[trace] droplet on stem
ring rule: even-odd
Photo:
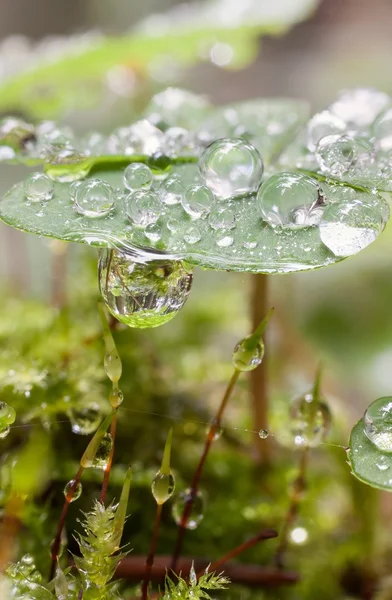
[[[199,489],[194,496],[191,512],[186,523],[185,528],[189,530],[195,530],[203,519],[205,508],[205,502],[203,494]],[[174,520],[178,526],[181,526],[182,516],[186,506],[192,499],[192,493],[190,489],[185,490],[187,491],[180,492],[177,496],[172,508],[172,512]]]
[[[74,502],[74,501],[78,500],[82,493],[82,485],[80,481],[75,485],[75,481],[76,480],[72,479],[65,485],[64,490],[64,495],[66,499],[68,495],[69,495],[73,487],[73,494],[71,499],[70,502]]]

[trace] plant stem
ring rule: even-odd
[[[108,462],[105,469],[104,474],[100,497],[99,501],[104,505],[106,500],[107,491],[108,489],[111,470],[113,459],[114,454],[115,444],[117,425],[117,417],[118,409],[116,409],[111,425],[110,432],[113,441],[113,445],[109,457]]]
[[[58,524],[56,536],[53,543],[51,547],[51,566],[49,580],[50,582],[52,580],[55,574],[56,566],[60,548],[62,532],[63,530],[70,503],[71,503],[77,486],[80,482],[81,477],[85,467],[80,466],[78,471],[68,492],[65,498],[63,508]]]
[[[292,486],[290,498],[290,502],[283,524],[279,537],[279,543],[276,551],[274,563],[279,568],[283,568],[284,564],[284,556],[287,550],[289,533],[297,517],[305,488],[306,484],[306,475],[309,453],[309,449],[306,445],[301,452],[297,476]]]
[[[233,549],[225,555],[216,561],[211,564],[208,568],[209,572],[214,572],[224,564],[237,556],[246,550],[251,548],[259,542],[263,540],[274,538],[278,535],[276,531],[272,529],[265,529],[260,532],[255,536]],[[204,574],[205,570],[201,570],[197,574],[197,578]]]
[[[67,258],[68,244],[59,240],[52,240],[51,250],[52,248],[51,285],[51,302],[53,306],[60,308],[64,306],[66,301],[67,277]]]
[[[157,504],[156,514],[154,528],[149,553],[147,557],[146,562],[145,572],[142,590],[142,600],[148,600],[148,586],[150,581],[151,573],[154,562],[158,538],[163,504]]]
[[[250,387],[251,409],[253,417],[253,427],[257,432],[263,429],[268,430],[268,391],[267,387],[268,377],[268,370],[266,357],[264,357],[262,364],[250,373]],[[263,274],[255,274],[251,276],[251,308],[252,331],[256,329],[263,317],[267,313],[268,291],[268,276]],[[269,439],[261,439],[257,436],[254,436],[255,442],[255,458],[260,465],[267,465],[270,458],[270,446]]]
[[[199,483],[207,457],[213,443],[216,431],[220,426],[221,421],[224,411],[231,396],[237,381],[240,374],[239,370],[235,369],[227,387],[215,417],[211,425],[207,435],[203,452],[198,465],[196,469],[191,483],[190,492],[185,504],[184,509],[179,526],[179,530],[175,549],[173,555],[170,569],[175,570],[177,565],[178,560],[181,553],[187,523],[191,513],[193,505],[198,489]]]

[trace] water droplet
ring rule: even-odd
[[[235,217],[234,213],[230,208],[217,208],[210,213],[208,220],[209,225],[215,230],[230,230],[234,228],[236,224],[235,221]]]
[[[82,493],[82,485],[79,481],[74,488],[72,499],[69,501],[73,502],[79,499]],[[72,488],[75,484],[75,480],[73,479],[72,479],[65,485],[64,490],[64,495],[67,499],[68,494],[70,494]]]
[[[103,437],[100,443],[94,458],[91,467],[104,470],[107,466],[114,444],[112,435],[110,433],[106,433]]]
[[[182,198],[182,204],[185,211],[194,219],[202,218],[208,215],[214,204],[214,197],[210,189],[203,185],[191,185],[185,189],[185,194]]]
[[[116,408],[123,402],[124,398],[123,393],[120,389],[116,388],[113,388],[110,394],[109,399],[111,405],[115,408]]]
[[[76,190],[75,201],[75,208],[79,214],[92,218],[96,218],[103,217],[109,214],[114,205],[113,191],[110,185],[105,182],[98,179],[91,179],[82,182]]]
[[[95,431],[99,425],[101,420],[101,415],[98,404],[91,403],[84,406],[72,408],[69,413],[69,417],[71,422],[72,431],[77,434],[84,435],[89,435]]]
[[[337,177],[342,177],[357,165],[360,166],[365,164],[367,159],[369,163],[373,160],[371,153],[371,148],[368,143],[364,140],[355,139],[348,136],[328,135],[321,139],[318,144],[315,154],[316,160],[322,172]]]
[[[204,497],[200,489],[196,494],[194,498],[191,511],[185,528],[189,530],[195,530],[198,526],[204,517],[205,505]],[[179,527],[181,524],[182,516],[186,505],[188,504],[192,497],[190,488],[178,494],[173,504],[172,511],[174,520]]]
[[[234,242],[234,240],[232,236],[224,233],[219,233],[221,234],[218,234],[215,240],[216,244],[220,247],[230,247]]]
[[[290,410],[291,423],[290,424],[291,433],[293,437],[295,445],[301,447],[307,446],[312,447],[317,447],[323,442],[329,430],[331,423],[331,417],[329,409],[327,405],[324,401],[315,399],[311,393],[309,393],[298,398],[292,402]]]
[[[144,264],[134,262],[131,257],[126,254],[113,250],[103,249],[100,254],[99,271],[100,290],[109,311],[119,320],[129,326],[138,328],[155,327],[165,323],[175,316],[185,303],[189,295],[192,281],[192,274],[185,270],[181,262],[173,261],[155,261]]]
[[[245,238],[243,242],[243,247],[249,249],[253,249],[257,246],[258,242],[255,235],[249,232],[245,235]]]
[[[157,223],[153,223],[148,225],[147,225],[144,232],[145,236],[152,242],[154,243],[158,242],[161,238],[161,228],[159,224]]]
[[[185,189],[182,182],[180,177],[177,174],[169,176],[166,180],[164,180],[161,185],[159,191],[160,196],[163,203],[169,205],[174,205],[180,203],[182,198],[184,194]]]
[[[382,218],[380,212],[374,207],[359,200],[355,200],[347,202],[332,204],[327,207],[320,222],[320,237],[323,243],[337,256],[346,257],[357,253],[373,242],[381,232],[383,228]]]
[[[12,407],[5,402],[1,401],[0,402],[0,423],[3,424],[9,425],[15,422],[16,417],[16,413],[13,407]]]
[[[160,151],[164,138],[163,133],[146,119],[142,119],[129,127],[123,127],[116,130],[108,139],[108,145],[110,152],[115,154],[136,155],[144,155],[149,156]]]
[[[380,114],[377,118],[373,124],[372,129],[373,134],[377,140],[379,146],[382,150],[387,151],[392,150],[392,108],[389,109]]]
[[[168,474],[164,474],[159,471],[155,476],[153,480],[151,490],[152,490],[152,494],[158,505],[166,502],[173,495],[175,487],[175,481],[174,477],[172,473]]]
[[[122,373],[122,362],[116,348],[106,353],[104,357],[104,365],[105,371],[108,377],[112,383],[117,384],[117,383],[121,377]]]
[[[385,456],[381,456],[377,461],[376,463],[376,467],[381,471],[383,472],[389,469],[390,467],[390,463],[386,457]]]
[[[146,165],[142,163],[132,163],[127,166],[124,171],[123,178],[124,187],[130,190],[148,189],[151,187],[153,178],[151,169]]]
[[[32,202],[37,202],[48,201],[52,199],[54,191],[53,181],[46,175],[42,173],[34,173],[26,180],[25,185],[25,191],[26,199]]]
[[[270,226],[278,226],[290,228],[300,228],[312,225],[314,224],[314,219],[313,212],[317,207],[319,200],[319,188],[316,181],[305,175],[287,172],[284,172],[271,176],[260,188],[257,195],[257,200],[263,219],[268,222]]]
[[[227,199],[255,191],[259,185],[261,181],[263,170],[263,162],[256,148],[242,139],[233,139],[226,138],[216,141],[206,148],[201,157],[199,163],[200,172],[207,186],[211,188],[214,193],[218,198]]]
[[[212,438],[214,442],[219,440],[222,436],[224,430],[222,429],[224,428],[218,425],[211,424],[211,426],[208,426],[206,429],[206,435],[209,435],[212,425],[214,425],[214,429],[213,438]]]
[[[364,415],[364,431],[369,440],[380,450],[384,452],[392,452],[392,397],[381,397],[373,402],[367,409]]]
[[[0,439],[5,439],[8,435],[10,432],[10,428],[8,425],[4,426],[3,427],[0,423]]]
[[[261,440],[262,439],[267,439],[269,435],[269,434],[268,430],[264,429],[261,429],[258,434]]]
[[[310,120],[307,127],[307,145],[311,152],[315,150],[320,140],[326,136],[337,134],[340,136],[346,129],[346,123],[341,119],[328,111],[323,111],[323,112],[315,114]]]
[[[357,129],[362,129],[370,125],[381,111],[390,103],[390,99],[388,95],[380,91],[369,88],[358,88],[350,90],[344,91],[340,96],[338,100],[329,107],[330,112],[342,119],[348,126],[348,128]]]
[[[161,214],[162,210],[162,206],[158,195],[152,191],[139,191],[129,194],[126,200],[126,208],[128,217],[137,225],[145,227],[156,222]]]
[[[256,342],[254,336],[248,336],[236,344],[234,349],[232,359],[233,364],[236,369],[242,371],[251,371],[261,364],[264,354],[264,344],[262,340]]]
[[[194,244],[200,241],[201,237],[201,234],[199,229],[195,226],[191,226],[185,231],[184,236],[184,241],[188,244]]]
[[[161,181],[167,178],[171,171],[172,167],[171,162],[169,157],[161,153],[156,153],[148,158],[148,165],[153,172],[153,176],[155,180]]]

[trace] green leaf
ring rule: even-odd
[[[386,453],[379,450],[368,438],[364,432],[364,422],[362,418],[352,429],[349,445],[348,456],[353,475],[363,482],[373,487],[390,491],[392,490],[392,453]]]

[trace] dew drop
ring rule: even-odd
[[[266,182],[261,185],[257,195],[257,200],[262,217],[267,223],[273,227],[278,226],[295,229],[309,226],[314,224],[313,212],[317,206],[319,199],[319,188],[316,181],[305,175],[297,173],[282,172],[271,176]]]
[[[174,477],[172,473],[168,474],[164,474],[159,471],[155,476],[153,480],[151,488],[153,497],[159,505],[164,504],[173,495],[175,487],[175,481]]]
[[[234,212],[230,209],[221,207],[213,210],[209,216],[208,222],[212,229],[217,230],[230,230],[234,228],[236,224]]]
[[[0,424],[0,439],[5,439],[8,435],[10,432],[10,428],[8,425],[2,426],[4,425]]]
[[[19,151],[25,149],[27,143],[35,140],[36,131],[34,126],[20,119],[12,117],[9,117],[0,121],[0,144],[11,148],[15,151]]]
[[[249,233],[246,234],[242,244],[244,248],[251,249],[255,249],[258,243],[258,242],[254,234],[253,234],[249,232]]]
[[[112,383],[117,384],[117,383],[121,377],[122,373],[122,362],[116,348],[106,353],[104,357],[104,368],[106,373],[108,377]]]
[[[71,498],[70,502],[73,502],[79,499],[82,493],[82,483],[78,482],[75,487],[72,498]],[[64,490],[64,496],[67,498],[75,484],[75,480],[73,479],[72,479],[65,485]]]
[[[315,399],[312,392],[298,398],[291,403],[290,414],[291,419],[290,428],[295,445],[299,447],[317,447],[323,442],[331,426],[331,415],[328,406],[324,401]]]
[[[326,136],[338,134],[340,136],[346,129],[346,123],[341,119],[328,111],[323,111],[323,112],[315,114],[310,120],[307,127],[307,145],[311,152],[315,150],[320,140]]]
[[[116,408],[123,402],[124,398],[123,392],[119,389],[114,387],[111,391],[109,398],[110,403],[114,409],[115,408]]]
[[[182,198],[184,194],[185,189],[179,176],[175,174],[176,175],[170,175],[167,179],[163,181],[159,189],[160,198],[163,203],[169,205],[174,205],[180,203]]]
[[[109,214],[114,205],[113,191],[110,185],[105,182],[98,179],[91,179],[82,182],[76,190],[75,199],[75,209],[80,214],[92,218],[96,218],[103,217]]]
[[[179,220],[175,219],[169,219],[167,222],[167,228],[173,233],[175,233],[181,229],[181,224]]]
[[[194,497],[191,511],[188,519],[185,528],[189,530],[195,530],[203,519],[205,508],[205,502],[203,494],[199,489]],[[181,525],[182,516],[186,506],[192,500],[192,494],[190,489],[188,489],[178,494],[173,504],[172,512],[175,523],[179,526]]]
[[[377,461],[376,463],[376,467],[381,471],[383,472],[389,469],[390,468],[390,464],[388,460],[385,456],[381,456]]]
[[[373,402],[367,409],[364,415],[364,432],[370,441],[380,450],[384,452],[392,452],[392,397],[381,397]]]
[[[157,223],[151,223],[146,226],[144,232],[145,236],[152,242],[154,243],[158,242],[161,238],[161,228],[159,224]]]
[[[53,181],[46,175],[42,173],[34,173],[25,181],[25,191],[26,199],[30,201],[35,203],[44,201],[48,201],[52,199],[54,191]]]
[[[199,163],[199,167],[201,175],[205,183],[214,193],[219,199],[228,199],[237,196],[250,193],[256,190],[261,181],[263,170],[263,163],[257,149],[243,139],[233,139],[225,138],[215,141],[206,148],[201,157]]]
[[[261,440],[262,439],[267,439],[269,435],[269,434],[268,430],[264,429],[260,429],[258,434]]]
[[[136,225],[145,227],[154,223],[159,219],[162,211],[162,205],[158,195],[152,191],[137,191],[128,195],[126,202],[126,209],[129,219]]]
[[[158,181],[162,181],[168,177],[171,171],[172,167],[170,157],[167,156],[161,153],[156,153],[148,158],[148,165],[152,171],[154,179]]]
[[[384,226],[381,215],[378,209],[359,200],[353,200],[348,202],[332,204],[327,207],[320,222],[320,237],[322,242],[337,256],[345,257],[356,254],[374,241],[382,231]]]
[[[201,234],[199,229],[195,226],[191,226],[185,231],[184,236],[184,240],[186,243],[191,245],[196,243],[200,241],[201,237]]]
[[[106,433],[103,437],[100,443],[91,465],[93,468],[100,469],[104,470],[107,466],[113,447],[113,438],[110,433]]]
[[[235,346],[232,357],[232,361],[235,368],[240,371],[249,371],[253,370],[261,364],[264,354],[264,342],[261,340],[256,343],[254,336],[248,336],[242,340]]]
[[[218,234],[215,240],[216,244],[220,247],[227,248],[225,247],[230,247],[234,242],[234,240],[232,236],[224,233],[219,233],[221,234]]]
[[[219,440],[222,437],[223,433],[223,427],[216,425],[212,424],[212,425],[207,427],[206,430],[206,435],[209,435],[212,426],[214,426],[213,438],[212,439],[214,442]]]
[[[151,187],[153,178],[151,169],[146,165],[142,163],[132,163],[127,166],[124,171],[123,178],[124,187],[130,190],[138,190],[140,189],[147,190]]]
[[[101,420],[101,415],[98,404],[92,403],[85,406],[72,408],[69,413],[69,417],[71,422],[72,431],[77,434],[84,435],[89,435],[95,431],[99,425]]]
[[[113,316],[130,327],[143,328],[157,327],[167,322],[175,316],[185,303],[189,295],[192,282],[192,276],[179,261],[153,261],[145,264],[134,262],[131,257],[124,253],[113,250],[103,249],[100,254],[99,269],[99,278],[100,290],[107,307]]]
[[[16,413],[13,407],[12,407],[5,402],[1,401],[0,402],[0,423],[2,424],[9,425],[15,422],[16,417]]]
[[[182,198],[182,204],[184,209],[192,218],[196,219],[205,217],[210,213],[215,201],[214,197],[210,189],[203,185],[192,185],[186,188],[184,196]]]

